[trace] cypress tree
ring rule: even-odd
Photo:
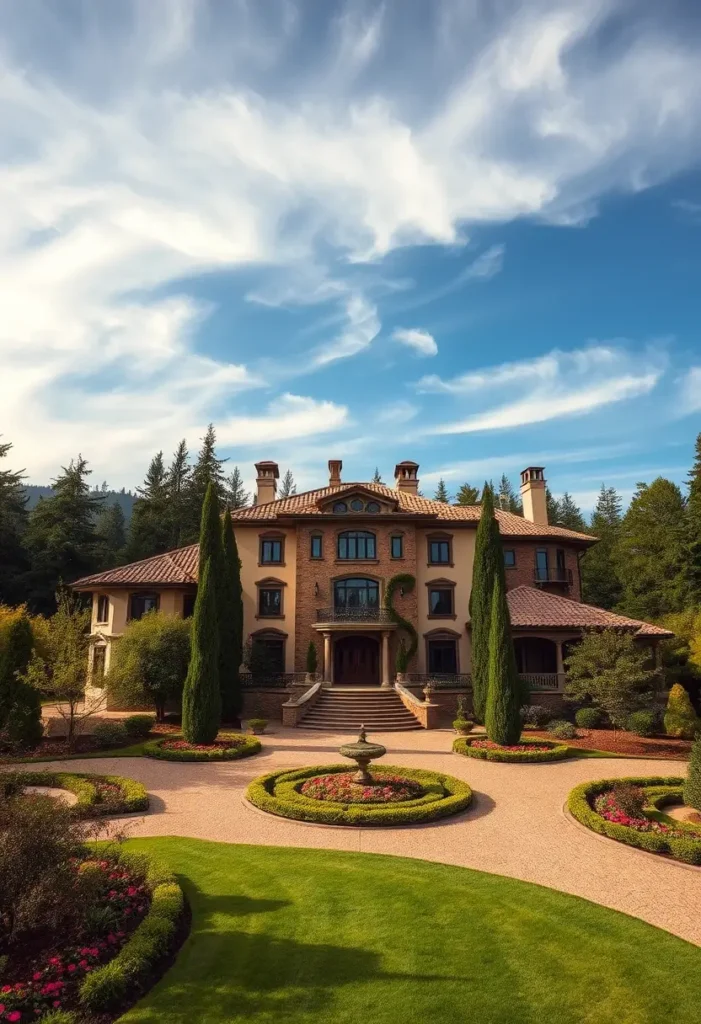
[[[503,573],[503,560],[498,525],[494,513],[493,490],[486,482],[482,494],[481,515],[476,537],[470,605],[471,629],[471,657],[473,708],[477,721],[484,722],[487,699],[489,671],[489,653],[492,597],[495,575],[500,568]]]
[[[488,739],[503,746],[517,743],[521,733],[519,681],[516,666],[503,571],[496,574],[493,588],[489,660],[489,678],[485,722]]]
[[[687,565],[691,598],[694,603],[701,604],[701,433],[696,438],[694,463],[687,481],[689,490],[686,510],[687,530],[687,544],[688,550]]]
[[[200,575],[193,619],[191,656],[183,692],[182,713],[182,728],[185,739],[192,744],[211,744],[215,739],[219,729],[221,714],[221,698],[219,682],[219,640],[216,613],[216,598],[213,565],[210,557]]]
[[[684,785],[683,794],[684,804],[701,812],[701,735],[698,735],[692,747],[691,756],[688,770],[688,774]]]
[[[0,727],[4,726],[14,703],[20,684],[16,676],[26,672],[32,652],[34,640],[30,620],[23,614],[12,619],[5,632],[2,652],[0,656]]]
[[[243,654],[243,611],[240,572],[240,561],[230,512],[227,508],[223,519],[222,534],[222,563],[221,598],[219,604],[219,666],[223,720],[239,726],[242,698],[239,672]]]

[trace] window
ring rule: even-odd
[[[281,564],[283,561],[283,538],[261,538],[260,561],[263,564]]]
[[[429,614],[433,616],[451,616],[453,613],[453,588],[437,588],[429,590]]]
[[[159,604],[159,595],[155,594],[132,594],[130,602],[130,620],[139,620],[146,614],[151,611],[158,610]]]
[[[366,508],[366,512],[373,514],[376,514],[380,512],[380,507],[378,503],[372,501],[367,503]]]
[[[364,506],[363,501],[357,498],[351,501],[350,506],[351,510],[355,512],[359,512],[363,510]]]
[[[248,667],[254,680],[263,683],[272,676],[284,674],[285,668],[285,635],[271,631],[251,635],[251,659]]]
[[[556,549],[556,562],[559,573],[559,575],[564,576],[566,565],[566,560],[565,551],[562,549]]]
[[[351,578],[337,581],[334,586],[334,610],[373,609],[379,608],[379,584],[376,580],[361,578]]]
[[[403,556],[403,538],[401,535],[391,536],[391,557],[394,559],[401,559]]]
[[[429,541],[429,563],[434,564],[451,564],[452,560],[451,555],[451,544],[449,539],[434,539]]]
[[[536,559],[535,576],[537,581],[548,581],[548,551],[545,549],[538,549],[536,552]]]
[[[283,674],[285,670],[284,653],[284,640],[276,637],[262,637],[257,642],[262,644],[265,650],[268,668],[271,674]]]
[[[99,595],[97,599],[97,612],[96,623],[107,623],[109,619],[109,598],[105,595]]]
[[[376,558],[376,548],[375,535],[369,532],[359,531],[346,531],[338,535],[338,558],[342,560],[363,560]]]
[[[196,594],[185,594],[183,598],[183,618],[188,618],[193,615],[196,598]]]
[[[516,566],[516,559],[515,550],[511,549],[504,549],[504,563],[506,568],[512,568]]]
[[[258,616],[275,617],[280,617],[282,614],[282,589],[279,587],[259,587]]]
[[[435,638],[427,640],[428,666],[428,673],[433,674],[457,674],[457,640],[449,638]]]
[[[313,559],[320,559],[323,557],[322,536],[320,535],[311,535],[310,552],[310,557]]]
[[[97,688],[102,688],[104,684],[106,649],[104,645],[94,647],[93,653],[92,676],[91,681],[93,686]]]
[[[333,507],[333,512],[337,514],[343,514],[347,512],[347,507],[346,503],[342,502],[336,502]]]

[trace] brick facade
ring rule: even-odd
[[[554,543],[550,541],[538,542],[532,541],[524,542],[503,538],[503,549],[515,551],[516,567],[506,569],[506,580],[507,590],[511,590],[519,586],[541,586],[549,592],[581,602],[581,584],[577,549],[564,543]],[[551,569],[557,567],[557,549],[565,552],[565,568],[571,571],[572,578],[572,586],[552,582],[545,584],[536,584],[535,579],[536,553],[540,548],[548,551],[548,564]]]

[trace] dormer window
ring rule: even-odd
[[[380,505],[376,502],[368,502],[365,508],[366,512],[373,514],[376,514],[380,512]]]
[[[333,507],[333,512],[337,514],[345,514],[347,511],[347,506],[345,502],[336,502]]]

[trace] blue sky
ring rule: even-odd
[[[32,482],[44,482],[79,451],[111,486],[138,484],[155,449],[170,453],[183,435],[195,449],[208,421],[215,421],[222,449],[251,482],[253,461],[271,457],[292,470],[300,488],[325,482],[327,458],[343,458],[345,479],[367,479],[377,465],[387,481],[397,460],[415,459],[427,495],[443,475],[451,488],[541,463],[556,494],[568,488],[588,509],[602,480],[629,496],[638,480],[662,474],[683,481],[701,419],[701,7],[691,1],[601,0],[314,2],[310,0],[123,0],[28,0],[0,6],[0,196],[0,430]]]

